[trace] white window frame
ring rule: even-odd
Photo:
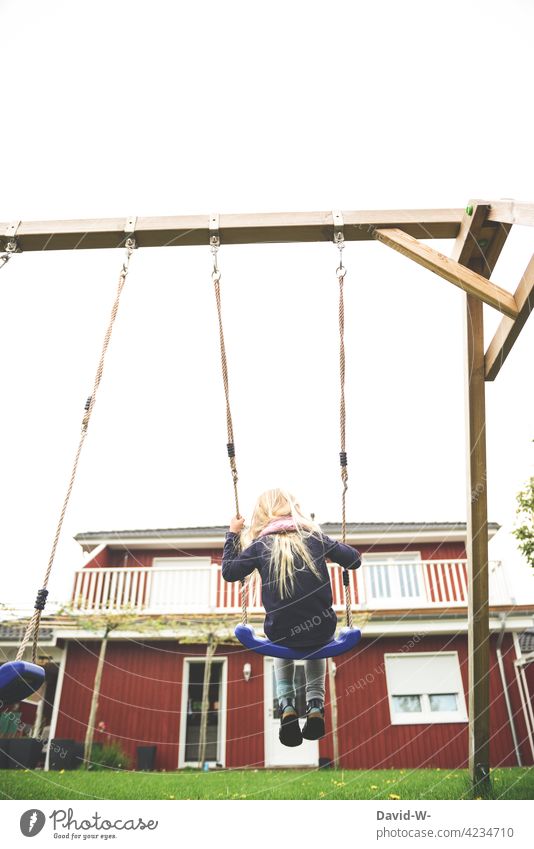
[[[183,657],[182,678],[182,685],[178,755],[178,769],[189,767],[198,767],[198,761],[185,761],[186,726],[187,720],[187,702],[190,674],[189,676],[190,664],[195,663],[205,663],[205,657],[201,655]],[[218,655],[212,658],[212,663],[222,663],[221,684],[221,701],[219,711],[218,758],[212,761],[207,761],[208,765],[219,763],[225,768],[226,764],[227,704],[227,686],[228,674],[227,669],[228,657]]]
[[[464,690],[460,667],[458,651],[447,651],[445,652],[408,652],[384,653],[384,660],[390,717],[391,725],[432,724],[467,723],[468,719]],[[454,692],[457,696],[458,711],[431,711],[429,697],[439,693],[431,692],[420,693],[422,710],[416,713],[408,712],[402,713],[394,711],[393,696],[407,695],[401,692],[391,692],[390,672],[388,674],[388,659],[409,658],[418,657],[427,658],[429,663],[433,658],[445,656],[456,658],[456,688],[452,691],[444,688],[443,693]]]
[[[215,571],[213,568],[213,562],[210,556],[193,556],[191,557],[154,557],[152,560],[152,569],[160,572],[165,571],[179,571],[182,569],[188,569],[195,568],[195,570],[204,572],[209,575],[209,584],[208,597],[184,611],[175,605],[171,606],[172,611],[192,613],[211,611],[215,609],[217,584]],[[149,599],[148,609],[151,609],[150,598]],[[150,573],[149,573],[146,580],[150,580]],[[152,592],[152,585],[149,590]]]
[[[362,555],[362,563],[366,597],[371,603],[394,607],[411,603],[426,602],[427,598],[424,576],[422,569],[417,576],[419,587],[419,596],[402,596],[398,569],[389,569],[390,584],[392,592],[391,596],[377,596],[372,593],[370,570],[374,564],[390,566],[396,563],[414,563],[421,564],[421,551],[409,551],[403,550],[391,552],[367,552]]]

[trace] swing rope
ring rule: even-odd
[[[342,229],[336,229],[334,235],[334,240],[339,250],[339,265],[336,272],[339,284],[339,350],[340,384],[340,464],[342,487],[342,542],[346,543],[346,495],[348,487],[348,474],[346,444],[346,419],[345,396],[345,357],[344,334],[344,279],[347,271],[342,262],[342,252],[344,248],[344,238]],[[353,619],[350,592],[350,578],[348,570],[343,569],[343,581],[345,600],[346,626],[353,629]],[[340,219],[342,214],[337,213]],[[336,221],[336,214],[333,215]]]
[[[226,407],[227,441],[227,450],[232,478],[236,513],[236,517],[240,519],[238,492],[238,474],[235,453],[235,448],[229,390],[228,368],[224,336],[221,301],[220,282],[221,274],[217,262],[217,253],[220,246],[220,239],[218,229],[210,238],[211,249],[213,256],[213,269],[212,274],[218,319],[220,356]],[[248,621],[247,604],[247,583],[243,579],[240,583],[241,589],[241,602],[242,624],[246,626]],[[210,226],[212,231],[216,229]]]
[[[240,518],[237,485],[238,479],[229,392],[228,368],[222,318],[220,283],[221,274],[217,264],[217,254],[220,244],[217,217],[210,219],[210,244],[213,257],[213,265],[212,278],[214,285],[219,331],[220,353],[226,408],[227,436],[228,440],[227,447],[233,484],[236,510],[236,517]],[[336,271],[339,283],[339,335],[340,343],[339,352],[340,374],[340,436],[341,446],[340,457],[342,488],[342,542],[346,541],[346,494],[348,487],[348,477],[346,443],[345,373],[344,320],[344,296],[343,287],[346,270],[342,262],[342,251],[344,247],[343,229],[335,231],[334,240],[338,247],[340,256],[339,266]],[[350,577],[348,571],[343,569],[343,582],[345,598],[346,627],[353,629],[353,619],[350,594]],[[241,583],[241,597],[242,625],[247,625],[247,585],[244,579]]]
[[[126,256],[120,272],[118,286],[103,344],[91,395],[87,398],[82,423],[80,440],[78,445],[67,490],[61,511],[42,587],[38,592],[34,608],[34,612],[28,624],[17,654],[16,660],[22,660],[26,647],[33,637],[32,654],[32,663],[36,662],[39,631],[42,612],[45,606],[48,593],[48,585],[64,520],[74,483],[82,448],[86,437],[89,421],[93,411],[97,392],[102,377],[105,357],[109,344],[113,327],[117,313],[121,294],[128,275],[130,259],[136,245],[134,237],[129,236],[125,242]]]

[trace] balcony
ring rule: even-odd
[[[86,568],[76,572],[72,606],[77,614],[127,611],[151,615],[176,614],[238,614],[241,609],[241,588],[239,583],[227,583],[222,579],[221,566],[207,558],[162,558],[149,567]],[[353,610],[426,609],[467,606],[467,560],[403,560],[396,562],[384,558],[383,562],[377,559],[350,573],[350,591]],[[491,561],[489,565],[490,579],[490,605],[512,604],[501,561]],[[261,613],[261,581],[255,572],[248,581],[248,608],[251,613]],[[329,565],[332,587],[335,610],[344,610],[344,591],[339,566]]]

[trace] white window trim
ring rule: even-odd
[[[365,587],[366,599],[370,600],[373,604],[378,603],[382,607],[403,605],[410,603],[425,602],[427,599],[424,574],[419,575],[419,595],[409,596],[403,596],[400,591],[400,581],[398,572],[389,572],[393,581],[392,595],[388,596],[373,595],[372,591],[371,576],[367,570],[376,565],[389,567],[396,564],[413,564],[418,565],[422,562],[421,557],[421,551],[408,551],[376,552],[367,552],[362,555],[362,566],[367,567],[363,574],[363,578]]]
[[[152,561],[152,568],[160,570],[173,570],[182,567],[187,567],[204,568],[207,570],[212,568],[212,562],[211,557],[207,556],[203,557],[198,557],[154,557]]]
[[[465,696],[458,655],[458,651],[447,651],[445,652],[410,652],[384,653],[384,662],[386,674],[386,684],[388,692],[388,699],[391,725],[434,724],[467,723],[468,719]],[[438,656],[448,656],[456,658],[456,687],[454,691],[458,698],[458,711],[452,712],[430,711],[429,693],[422,693],[422,704],[423,710],[419,713],[400,713],[394,711],[392,696],[405,695],[401,693],[392,693],[389,679],[387,659],[403,657],[426,657],[430,659]],[[443,692],[450,692],[448,689]]]
[[[190,663],[205,663],[205,656],[197,656],[183,657],[182,676],[182,688],[180,718],[178,758],[178,768],[193,767],[198,767],[198,761],[185,761],[186,724],[187,720],[187,701],[189,682]],[[206,762],[213,764],[220,763],[224,768],[226,764],[227,703],[227,681],[228,677],[227,668],[228,657],[216,655],[211,662],[222,664],[221,685],[221,701],[219,711],[219,725],[218,756],[216,760]]]
[[[381,559],[385,561],[392,559],[400,555],[403,557],[409,555],[414,562],[421,562],[421,551],[403,550],[387,552],[366,552],[362,554],[362,563],[365,563],[367,557],[371,562],[380,560]],[[411,562],[406,560],[401,562]]]

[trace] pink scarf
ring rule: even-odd
[[[272,520],[259,534],[258,538],[268,534],[286,532],[296,530],[297,526],[291,516],[287,516]]]

